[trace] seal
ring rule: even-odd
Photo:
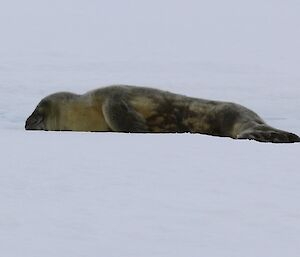
[[[233,103],[194,98],[152,88],[130,86],[124,85],[114,85],[87,92],[82,95],[65,92],[56,93],[43,98],[26,121],[25,128],[27,130],[68,131],[120,132],[143,133],[197,133],[225,137],[230,137],[234,139],[248,139],[262,142],[285,143],[300,142],[300,138],[295,134],[274,128],[266,124],[256,113],[241,105]]]

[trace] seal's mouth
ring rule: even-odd
[[[25,125],[25,129],[28,130],[43,130],[45,129],[44,122],[44,117],[41,115],[34,113],[30,115],[26,121]]]

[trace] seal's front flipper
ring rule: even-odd
[[[138,133],[149,132],[144,118],[141,114],[137,112],[120,96],[112,96],[106,99],[102,107],[104,117],[106,121],[113,131],[118,132],[131,132]]]
[[[261,142],[284,143],[291,143],[300,142],[300,137],[295,134],[288,132],[272,128],[272,127],[265,125],[259,125],[257,126],[249,129],[237,136],[237,139],[246,139],[255,140]]]

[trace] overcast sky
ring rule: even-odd
[[[237,1],[233,0],[223,1],[179,1],[173,0],[155,1],[131,1],[127,0],[95,1],[62,0],[40,1],[30,0],[24,1],[18,0],[1,3],[0,16],[1,45],[0,54],[4,57],[43,55],[51,54],[74,56],[80,58],[92,58],[103,61],[174,61],[183,62],[187,61],[202,62],[213,60],[226,63],[259,65],[260,67],[297,73],[296,64],[299,68],[300,54],[298,50],[300,43],[299,29],[300,25],[300,2],[291,0],[285,1],[269,0],[261,1]]]

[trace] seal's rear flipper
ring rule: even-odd
[[[237,139],[246,139],[255,140],[261,142],[283,143],[291,143],[300,142],[300,137],[295,134],[273,128],[267,125],[258,125],[245,131],[241,133],[237,136]]]

